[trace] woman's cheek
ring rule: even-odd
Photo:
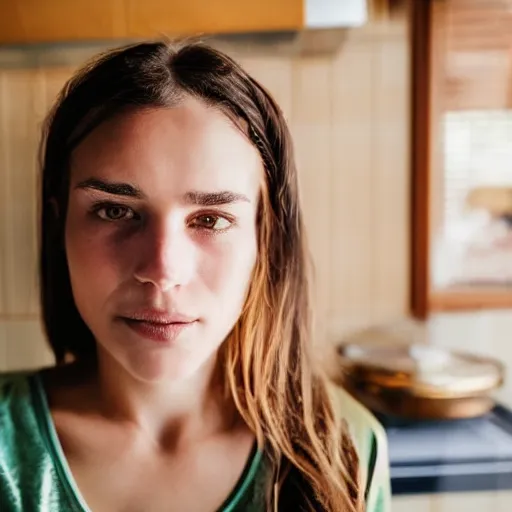
[[[239,232],[220,240],[202,247],[199,268],[199,272],[209,288],[217,293],[220,298],[225,293],[239,295],[244,293],[256,262],[257,252],[256,235],[245,232]]]
[[[66,248],[68,263],[71,279],[75,285],[79,284],[86,288],[90,288],[101,294],[102,290],[107,294],[109,289],[113,285],[112,281],[116,280],[120,263],[119,259],[123,252],[121,247],[116,247],[100,228],[92,229],[88,226],[83,224],[79,225],[70,223],[66,238]],[[102,286],[93,286],[97,284]]]

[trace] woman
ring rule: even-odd
[[[323,377],[314,369],[308,346],[311,338],[305,241],[291,141],[282,113],[268,93],[226,55],[199,43],[175,45],[157,42],[138,44],[107,53],[81,70],[65,87],[47,121],[42,148],[42,195],[40,267],[44,326],[58,365],[44,371],[3,376],[0,389],[0,507],[1,511],[232,511],[301,510],[362,511],[365,499],[358,458],[345,424],[339,419]]]

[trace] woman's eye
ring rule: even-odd
[[[196,217],[193,222],[193,226],[195,227],[221,231],[230,227],[231,223],[229,220],[223,217],[212,215],[201,215],[203,216]]]
[[[102,220],[110,221],[129,220],[133,219],[135,215],[134,211],[130,208],[124,206],[116,205],[106,206],[102,207],[97,210],[97,214]]]

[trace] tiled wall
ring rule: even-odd
[[[294,56],[282,50],[271,56],[255,47],[253,53],[239,52],[242,63],[273,92],[288,117],[295,140],[308,233],[316,266],[319,315],[319,340],[335,340],[345,328],[402,316],[407,310],[408,282],[408,110],[409,66],[405,18],[349,32],[336,54],[319,54],[315,56]],[[0,51],[0,370],[42,364],[50,360],[39,330],[36,278],[36,154],[41,120],[57,92],[78,62],[69,57],[70,65],[30,66],[30,58],[18,59]],[[46,62],[62,60],[62,49],[58,60],[47,49]]]
[[[392,512],[452,512],[460,510],[464,512],[510,512],[512,504],[512,492],[508,491],[496,492],[469,492],[448,494],[428,495],[393,497]]]

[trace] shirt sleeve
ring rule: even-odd
[[[340,414],[347,422],[359,457],[361,473],[361,480],[365,493],[366,512],[391,512],[391,486],[387,438],[386,432],[382,426],[369,410],[356,400],[343,389],[337,386],[332,389],[334,403]]]
[[[365,488],[365,494],[366,512],[391,512],[391,492],[389,468],[387,452],[387,445],[383,436],[383,432],[376,432],[372,429],[370,433],[370,448],[367,463],[368,468]]]

